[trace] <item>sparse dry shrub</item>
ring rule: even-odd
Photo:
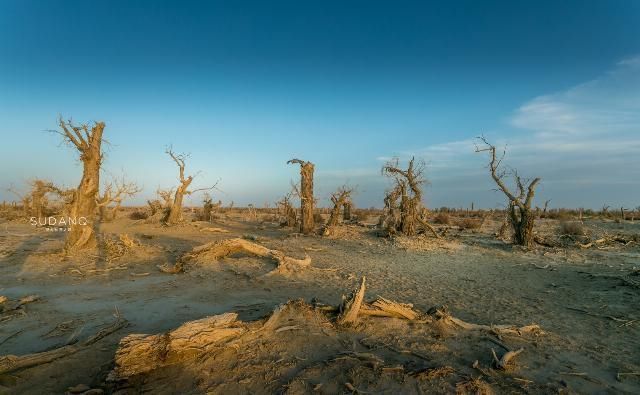
[[[564,235],[572,235],[581,236],[585,234],[585,230],[584,229],[583,224],[577,221],[560,221],[560,233]]]
[[[143,220],[148,218],[149,216],[149,214],[143,211],[141,211],[137,210],[129,214],[129,219],[134,220]]]
[[[314,223],[320,223],[324,222],[324,219],[321,213],[317,212],[315,212],[313,216],[313,219]]]
[[[451,219],[448,213],[446,212],[440,212],[434,217],[433,222],[438,223],[436,224],[448,225],[451,223]]]
[[[361,209],[356,211],[356,216],[359,221],[365,221],[370,216],[370,212],[368,210],[364,209]]]
[[[480,228],[482,224],[482,220],[478,218],[463,218],[458,222],[458,226],[463,229],[474,230],[476,230]]]

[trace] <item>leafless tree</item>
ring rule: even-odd
[[[422,225],[423,228],[430,231],[436,237],[440,237],[435,230],[426,220],[426,208],[424,208],[422,200],[422,186],[426,181],[424,177],[424,172],[425,164],[421,161],[416,163],[415,158],[412,157],[406,170],[399,168],[399,159],[395,158],[387,162],[382,169],[382,174],[392,178],[394,181],[393,189],[390,190],[385,197],[385,216],[383,217],[382,224],[389,233],[394,233],[399,232],[407,236],[411,236],[417,234],[417,224]]]
[[[72,252],[87,248],[91,248],[96,246],[95,222],[96,200],[99,191],[100,179],[100,169],[103,157],[102,149],[103,135],[105,127],[105,122],[96,122],[92,125],[86,124],[73,124],[71,120],[65,122],[61,117],[58,122],[61,130],[56,132],[62,135],[64,140],[76,148],[83,166],[83,174],[79,185],[75,191],[73,198],[70,204],[69,215],[72,221],[65,243],[65,251]]]
[[[199,191],[204,191],[214,189],[217,185],[217,183],[210,187],[191,190],[188,189],[192,182],[195,176],[191,175],[185,177],[185,161],[188,157],[188,155],[174,152],[171,147],[167,147],[166,152],[174,161],[178,165],[179,171],[179,180],[180,184],[176,188],[171,205],[168,209],[164,218],[163,221],[166,225],[173,225],[182,221],[182,214],[183,200],[185,195],[189,195]]]
[[[301,202],[301,220],[300,231],[304,234],[311,234],[314,230],[314,203],[313,188],[314,164],[308,161],[304,161],[299,159],[292,159],[287,162],[287,164],[295,163],[300,165],[300,170],[301,178],[299,195]]]
[[[505,150],[499,159],[496,153],[496,147],[489,143],[484,136],[477,137],[482,146],[476,146],[476,152],[489,152],[490,160],[488,167],[492,178],[499,188],[505,195],[508,199],[508,214],[510,222],[514,231],[514,243],[527,247],[531,247],[534,242],[534,236],[533,231],[535,215],[531,207],[535,194],[535,189],[541,179],[537,177],[529,181],[521,178],[517,171],[513,170],[512,175],[518,190],[518,194],[514,194],[506,185],[504,180],[508,173],[500,167],[506,151]]]

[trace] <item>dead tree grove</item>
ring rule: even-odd
[[[313,186],[314,164],[308,161],[304,161],[299,159],[292,159],[287,162],[287,164],[298,163],[300,166],[301,181],[299,194],[301,202],[301,217],[300,232],[304,234],[309,234],[314,232],[314,205]]]
[[[394,182],[394,186],[387,194],[385,198],[385,213],[381,220],[380,224],[389,234],[401,233],[407,236],[412,236],[418,233],[417,225],[421,225],[425,230],[429,230],[435,237],[440,238],[435,229],[425,220],[426,210],[423,206],[422,199],[422,186],[425,182],[424,173],[424,162],[416,163],[415,158],[411,158],[406,170],[399,168],[399,160],[396,158],[387,162],[382,169],[382,174],[392,178]]]
[[[80,159],[83,165],[83,174],[79,185],[75,191],[69,208],[70,228],[65,243],[65,252],[73,252],[87,248],[96,247],[96,238],[94,226],[96,209],[97,205],[96,200],[99,190],[100,182],[99,178],[103,155],[101,148],[105,123],[96,121],[93,125],[85,124],[75,125],[70,120],[66,122],[60,117],[59,124],[62,130],[57,132],[63,136],[64,140],[74,146],[80,155]]]
[[[180,184],[177,187],[173,196],[173,200],[170,206],[167,210],[162,222],[167,225],[174,225],[182,221],[182,214],[183,200],[185,195],[189,195],[195,192],[209,190],[215,188],[217,184],[211,187],[192,190],[188,189],[195,176],[191,175],[185,177],[185,161],[188,157],[188,155],[175,153],[170,146],[165,152],[175,161],[179,169],[179,180]]]
[[[483,146],[476,146],[476,152],[489,152],[490,160],[488,167],[492,178],[500,190],[505,194],[508,199],[508,217],[514,232],[514,243],[529,248],[534,244],[534,237],[533,230],[535,217],[535,213],[532,209],[532,204],[535,193],[535,189],[541,179],[537,177],[531,180],[523,180],[514,169],[513,175],[518,191],[517,195],[511,192],[503,180],[508,173],[500,167],[506,151],[502,155],[499,159],[496,154],[496,147],[490,144],[483,135],[477,138]]]

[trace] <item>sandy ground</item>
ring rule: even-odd
[[[341,332],[332,337],[314,338],[309,331],[287,331],[285,338],[252,338],[236,357],[220,352],[218,362],[205,361],[210,372],[190,375],[168,370],[181,379],[165,380],[165,393],[311,393],[399,393],[475,393],[478,389],[500,393],[640,393],[640,249],[637,243],[603,248],[540,248],[528,252],[495,239],[492,233],[499,224],[488,221],[480,232],[450,230],[446,240],[437,242],[427,237],[391,240],[377,237],[371,228],[348,225],[335,237],[302,236],[271,223],[261,223],[230,217],[211,224],[198,222],[170,228],[124,218],[100,226],[105,235],[129,234],[143,245],[119,258],[101,250],[92,255],[64,259],[55,252],[62,248],[64,233],[36,229],[26,224],[2,222],[0,232],[0,294],[12,301],[35,293],[41,299],[4,314],[0,323],[0,355],[19,355],[44,351],[67,343],[70,335],[82,340],[112,322],[116,311],[130,323],[125,328],[72,355],[47,364],[0,375],[0,393],[59,394],[80,383],[109,392],[115,388],[104,383],[114,364],[114,357],[120,338],[133,333],[154,334],[172,330],[185,322],[227,312],[238,312],[238,319],[255,325],[270,314],[277,305],[298,299],[335,305],[366,276],[368,298],[379,296],[411,304],[424,313],[432,307],[446,305],[451,315],[478,324],[539,324],[545,333],[533,339],[502,338],[508,346],[526,348],[509,372],[491,370],[491,348],[501,349],[486,336],[441,332],[398,320],[366,321],[356,330]],[[294,276],[262,276],[276,266],[270,260],[241,255],[193,267],[181,274],[163,274],[156,266],[174,263],[179,256],[208,241],[243,236],[296,257],[311,256],[313,269]],[[421,358],[375,348],[385,370],[330,357],[345,349],[358,352],[367,336],[405,349],[422,350]],[[640,223],[593,222],[586,223],[593,230],[640,234]],[[149,380],[123,389],[122,393],[163,392]],[[414,374],[422,369],[444,369],[446,374],[419,381]],[[552,232],[557,225],[554,221],[541,221],[540,229]],[[205,232],[200,229],[213,226],[225,229],[228,233]],[[401,366],[401,373],[390,368]]]

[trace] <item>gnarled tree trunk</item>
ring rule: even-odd
[[[73,196],[69,211],[70,227],[65,243],[65,251],[72,252],[87,248],[96,247],[95,223],[96,199],[99,189],[99,179],[102,157],[101,146],[103,133],[105,126],[105,122],[96,122],[91,128],[87,125],[74,126],[70,121],[66,123],[61,119],[59,123],[62,129],[61,133],[67,141],[73,144],[79,152],[83,167],[83,174],[80,183]]]

